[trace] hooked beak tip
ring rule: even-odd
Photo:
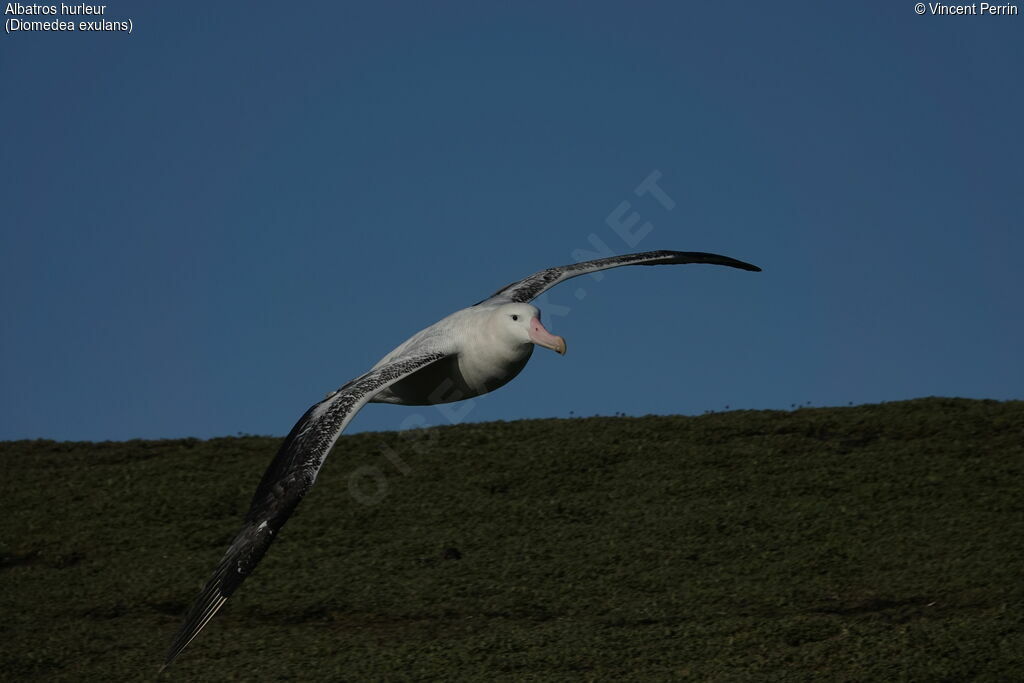
[[[539,318],[534,317],[530,324],[529,338],[532,343],[555,351],[561,355],[566,353],[567,347],[564,338],[552,334],[546,330],[540,322]]]

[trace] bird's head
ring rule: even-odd
[[[530,343],[550,349],[562,354],[566,353],[566,343],[563,338],[552,334],[545,329],[540,320],[541,313],[536,307],[525,303],[509,303],[499,307],[494,311],[495,321],[503,335],[524,344]]]

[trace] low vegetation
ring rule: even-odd
[[[599,418],[470,424],[405,433],[368,433],[342,437],[318,482],[255,574],[162,679],[183,681],[268,680],[613,680],[617,679],[913,681],[1024,681],[1024,403],[933,398],[859,407],[715,413],[698,417]],[[0,669],[5,680],[153,680],[182,614],[221,556],[279,439],[239,438],[83,443],[28,441],[1,443],[3,519],[0,536]]]

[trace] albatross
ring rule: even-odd
[[[457,311],[410,337],[368,370],[310,407],[292,428],[258,484],[243,523],[214,572],[187,613],[183,625],[174,638],[161,671],[174,661],[253,571],[293,511],[313,485],[325,459],[350,420],[368,402],[408,405],[431,405],[473,398],[500,388],[521,373],[537,345],[565,355],[566,340],[549,332],[541,322],[541,311],[529,303],[551,287],[571,278],[615,267],[631,265],[712,264],[758,272],[760,267],[713,253],[660,250],[616,256],[545,269],[502,288],[484,300]]]

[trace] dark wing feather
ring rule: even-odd
[[[645,265],[643,266],[701,263],[727,266],[752,271],[761,271],[759,267],[731,258],[715,254],[700,252],[683,252],[662,250],[622,255],[545,269],[507,286],[494,293],[488,300],[501,299],[513,302],[525,303],[529,302],[551,287],[565,280],[582,275],[606,269],[629,265]]]
[[[264,475],[253,498],[243,526],[231,543],[217,568],[187,614],[184,623],[171,645],[164,664],[164,669],[176,658],[252,572],[269,547],[277,533],[312,486],[324,460],[344,428],[359,409],[378,392],[423,367],[444,357],[446,353],[434,352],[405,357],[370,371],[328,396],[325,400],[310,407],[289,433]]]

